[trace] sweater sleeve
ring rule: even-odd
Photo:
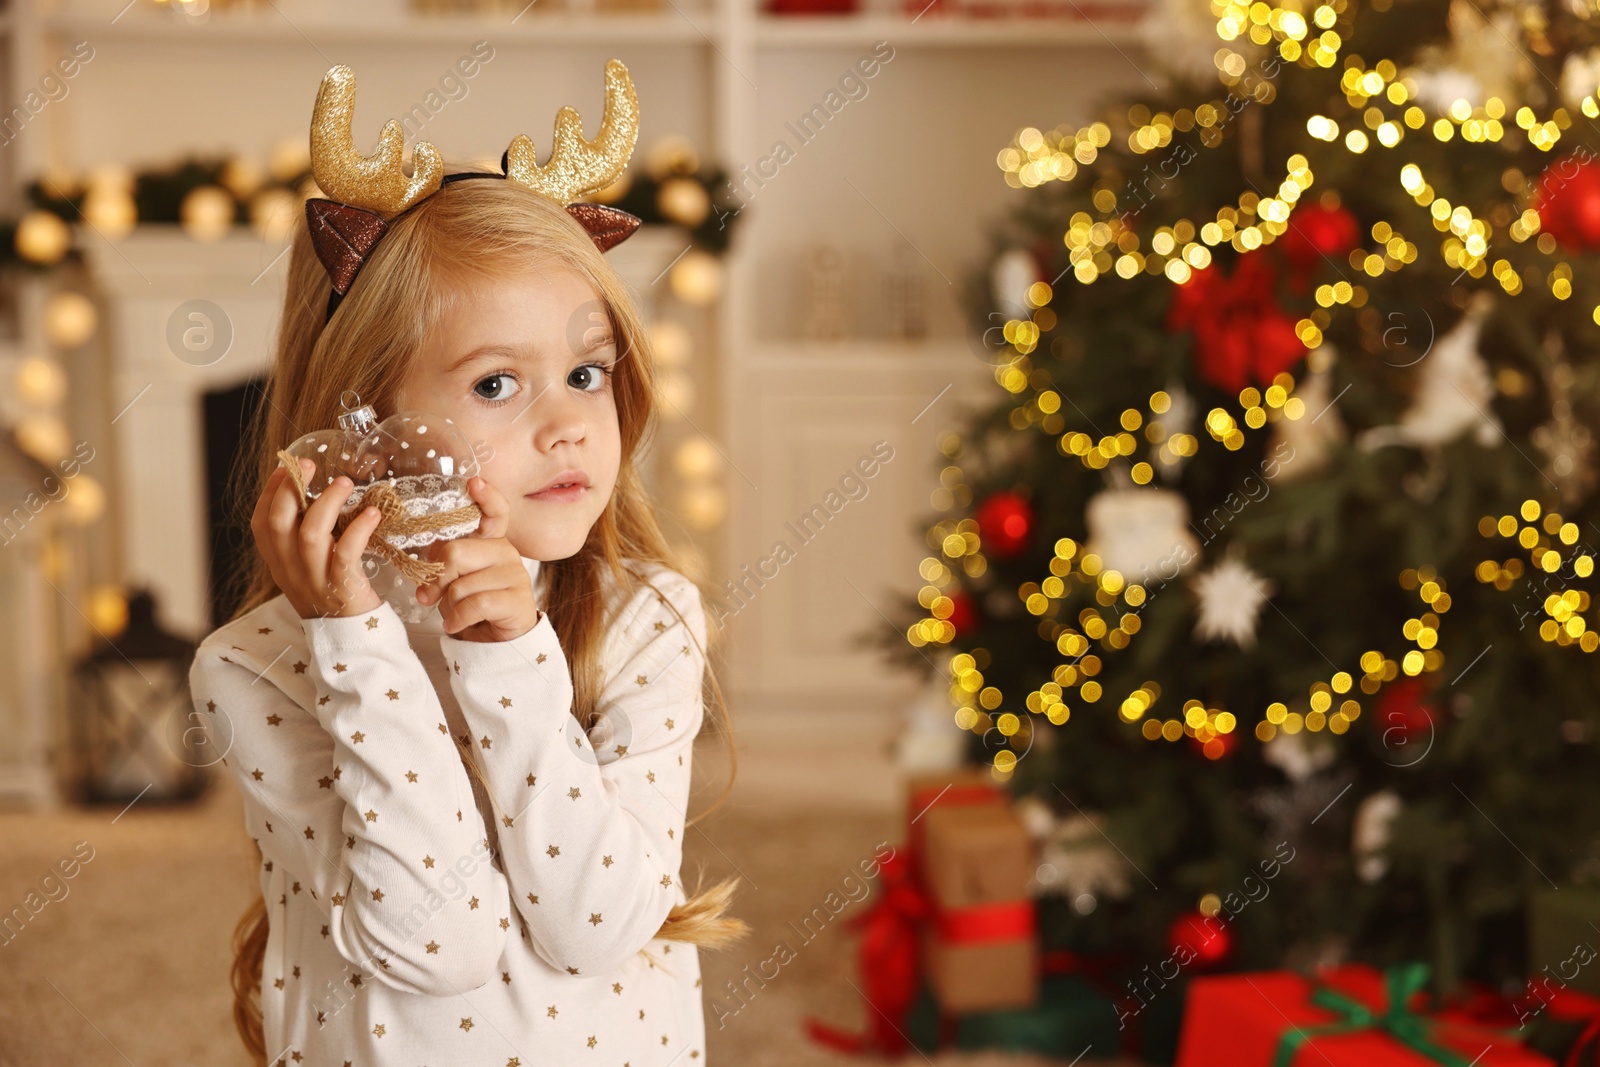
[[[440,996],[469,991],[496,977],[511,913],[505,876],[493,867],[465,768],[446,726],[437,696],[396,615],[386,604],[367,617],[303,620],[308,649],[292,663],[299,701],[264,677],[271,650],[261,656],[214,641],[203,645],[190,672],[196,707],[245,799],[247,826],[261,848],[266,866],[281,865],[292,893],[308,893],[324,917],[323,934],[359,973],[401,991]]]
[[[457,698],[467,721],[497,809],[499,849],[514,904],[522,913],[535,951],[551,966],[575,974],[604,974],[647,946],[682,893],[678,886],[693,743],[702,721],[705,624],[699,593],[692,581],[666,570],[655,589],[645,586],[622,607],[606,637],[606,677],[589,735],[572,715],[573,688],[569,668],[547,612],[529,632],[509,642],[479,643],[440,637]]]

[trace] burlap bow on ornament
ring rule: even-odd
[[[444,572],[444,563],[426,561],[395,547],[390,538],[403,540],[426,532],[443,530],[481,517],[481,511],[474,503],[445,512],[416,516],[410,515],[399,495],[392,486],[381,482],[368,487],[355,506],[344,509],[335,525],[335,533],[341,533],[366,506],[378,507],[381,518],[368,544],[369,551],[393,565],[407,579],[419,585],[429,584]],[[303,510],[309,501],[303,472],[297,458],[284,449],[277,454],[294,485]]]

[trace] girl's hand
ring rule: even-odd
[[[281,466],[270,475],[257,502],[251,521],[251,532],[275,582],[301,618],[344,617],[370,612],[383,603],[368,581],[361,558],[381,516],[376,506],[364,509],[335,541],[332,533],[342,505],[354,487],[348,478],[338,477],[301,515],[298,497],[286,470]],[[315,469],[310,460],[299,461],[310,468]]]
[[[509,505],[501,493],[479,476],[468,480],[468,492],[483,514],[479,528],[472,535],[432,547],[430,558],[445,565],[445,571],[433,582],[418,588],[416,595],[419,604],[438,603],[446,632],[466,641],[492,642],[512,640],[531,630],[541,617],[534,599],[531,579],[519,553],[504,536],[509,526]]]

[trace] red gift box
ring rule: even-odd
[[[1583,1067],[1600,1063],[1600,998],[1569,988],[1542,975],[1530,980],[1515,997],[1499,994],[1476,983],[1469,983],[1449,1008],[1431,1013],[1436,1019],[1523,1031],[1529,1024],[1543,1017],[1562,1022],[1583,1024],[1561,1060],[1562,1067]]]
[[[1441,1063],[1479,1067],[1551,1067],[1552,1061],[1518,1044],[1517,1033],[1403,1013],[1401,1027],[1422,1041],[1445,1052],[1443,1058],[1407,1045],[1385,1022],[1391,988],[1415,989],[1415,984],[1391,986],[1388,975],[1369,967],[1353,965],[1325,971],[1314,981],[1292,972],[1254,972],[1197,978],[1189,986],[1175,1067],[1345,1067],[1352,1064],[1362,1067],[1424,1067]],[[1313,1001],[1320,986],[1342,996],[1357,1008],[1361,1021]],[[1366,1022],[1337,1033],[1330,1024]],[[1404,996],[1402,1009],[1415,1007],[1416,997]],[[1282,1050],[1300,1042],[1290,1055]]]

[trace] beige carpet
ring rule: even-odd
[[[199,805],[172,808],[141,800],[128,810],[71,809],[49,814],[0,814],[0,914],[11,911],[75,846],[94,855],[12,943],[0,945],[0,1067],[88,1063],[212,1067],[246,1066],[231,1020],[229,936],[254,887],[253,858],[236,791],[224,776]],[[855,939],[839,920],[805,942],[791,928],[883,841],[900,843],[897,779],[877,748],[811,750],[791,744],[751,750],[742,741],[737,789],[721,809],[689,832],[685,875],[691,882],[700,863],[708,879],[743,875],[737,911],[754,929],[754,935],[729,951],[703,954],[709,1062],[715,1067],[805,1067],[872,1062],[823,1050],[803,1037],[802,1020],[813,1015],[853,1031],[865,1025],[865,1008],[853,987]],[[795,956],[719,1028],[713,999],[737,1007],[725,984],[769,956],[780,939],[794,947]],[[929,1060],[941,1067],[1029,1067],[1047,1062],[1039,1058],[950,1052]],[[716,740],[702,738],[700,761],[708,781],[691,808],[701,810],[713,795],[719,761]]]

